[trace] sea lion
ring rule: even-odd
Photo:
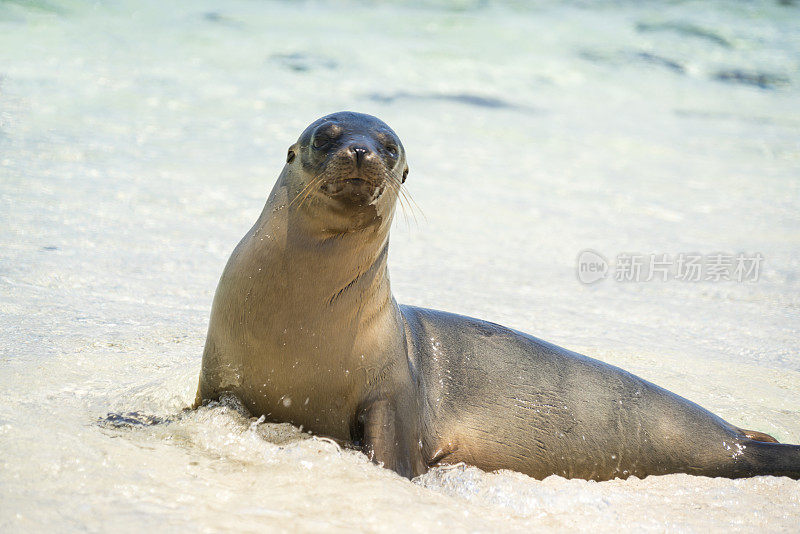
[[[616,367],[487,321],[395,303],[387,273],[388,232],[408,169],[404,147],[392,129],[373,116],[341,111],[314,121],[288,150],[286,164],[257,221],[234,250],[216,290],[204,353],[196,406],[226,393],[235,395],[251,413],[274,422],[290,422],[311,432],[362,448],[372,459],[410,478],[437,464],[464,462],[486,470],[511,469],[538,478],[554,475],[599,480],[680,472],[708,476],[741,477],[769,474],[800,478],[800,446],[772,443],[771,436],[738,428],[691,402]]]

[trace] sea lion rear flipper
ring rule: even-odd
[[[763,442],[774,443],[780,443],[777,439],[770,435],[757,431],[744,429],[736,427],[738,430],[748,438],[752,440]]]

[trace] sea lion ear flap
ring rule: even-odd
[[[402,177],[401,183],[405,183],[409,170],[408,166],[406,166],[403,172]]]
[[[290,163],[295,159],[296,153],[296,148],[297,148],[296,144],[291,146],[288,150],[286,162]]]

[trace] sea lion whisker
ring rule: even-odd
[[[408,227],[409,222],[408,219],[408,214],[406,211],[406,207],[404,203],[404,195],[401,189],[401,183],[394,177],[392,173],[387,170],[384,170],[383,175],[384,180],[394,192],[403,212],[404,218]],[[414,216],[415,222],[416,224],[416,217]],[[414,214],[412,210],[412,217]]]
[[[408,190],[407,186],[405,186],[404,182],[400,180],[391,174],[389,173],[385,173],[390,182],[396,185],[398,190],[401,195],[405,198],[409,205],[409,209],[411,209],[413,215],[413,211],[414,207],[427,221],[427,219],[424,213],[413,198]]]
[[[419,223],[416,217],[415,211],[415,207],[424,218],[425,216],[419,206],[414,202],[403,183],[399,181],[390,175],[389,180],[393,185],[398,196],[398,199],[403,207],[403,212],[408,224],[408,217],[404,205],[407,205],[417,227],[419,229]]]
[[[423,210],[419,206],[414,199],[407,187],[401,182],[399,185],[400,190],[407,202],[409,202],[410,209],[418,211],[426,221],[427,218]]]
[[[406,210],[406,203],[403,198],[402,192],[400,189],[400,185],[389,172],[384,172],[385,180],[394,193],[400,205],[403,215],[404,219],[406,223],[407,230],[410,230],[410,225],[408,216],[408,212]],[[416,217],[414,216],[415,224],[416,222]],[[414,215],[412,210],[412,216]]]
[[[310,197],[317,185],[318,185],[324,181],[324,172],[322,172],[314,178],[309,184],[306,188],[306,192],[302,198],[297,208],[299,211],[306,201]]]
[[[324,173],[324,170],[312,178],[312,180],[308,182],[306,186],[296,195],[290,203],[288,207],[291,208],[294,203],[307,191],[310,191],[313,186],[314,186],[316,182],[321,181],[322,177]],[[302,206],[302,200],[300,204]]]
[[[290,203],[289,206],[290,207],[300,198],[303,193],[305,193],[322,174],[322,172],[312,178],[312,180],[307,183],[295,196]]]

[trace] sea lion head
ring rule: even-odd
[[[370,115],[346,111],[328,115],[317,120],[307,127],[288,151],[284,180],[289,189],[291,204],[295,210],[313,210],[316,217],[336,219],[338,228],[348,220],[360,227],[391,218],[400,189],[406,178],[408,171],[404,148],[396,133],[380,119]]]

